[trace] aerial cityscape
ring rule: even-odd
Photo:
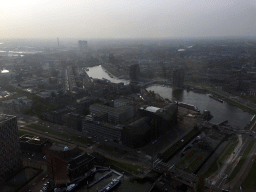
[[[256,191],[256,48],[256,30],[254,22],[256,3],[249,0],[245,3],[239,0],[229,4],[223,3],[219,0],[204,3],[199,0],[194,3],[182,1],[165,2],[161,0],[159,4],[143,1],[98,3],[74,1],[74,3],[64,0],[62,4],[57,0],[52,3],[26,0],[23,3],[3,2],[3,29],[0,34],[0,192],[72,192],[107,191],[130,192],[195,192]],[[178,19],[168,19],[172,15]],[[16,22],[19,16],[21,25]]]

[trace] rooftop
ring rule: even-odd
[[[30,144],[33,144],[40,145],[44,143],[49,140],[49,139],[37,136],[29,135],[27,134],[20,137],[20,142],[26,142]]]
[[[139,109],[144,110],[154,113],[156,113],[159,109],[160,111],[160,108],[152,106],[148,106],[146,107],[142,107]]]

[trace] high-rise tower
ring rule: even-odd
[[[88,48],[87,45],[87,41],[79,40],[78,43],[79,49],[81,53],[86,53]]]
[[[184,84],[184,69],[182,68],[177,68],[179,69],[174,69],[173,72],[173,87],[176,88],[182,88]]]
[[[22,167],[21,155],[19,139],[18,134],[18,129],[16,117],[11,115],[0,114],[0,184],[2,183],[15,172],[18,170]]]

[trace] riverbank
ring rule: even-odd
[[[104,64],[101,65],[102,67],[106,72],[107,73],[111,76],[110,77],[115,78],[119,78],[123,75],[122,74],[118,72],[118,71],[114,69],[109,67],[108,65]]]
[[[223,95],[218,94],[215,92],[208,89],[207,91],[213,95],[216,96],[232,105],[233,105],[243,110],[243,111],[247,111],[249,113],[253,115],[256,114],[256,110],[254,110],[232,100],[228,98],[221,96]],[[254,116],[252,120],[251,120],[249,124],[247,124],[245,129],[247,130],[251,128],[251,126],[253,126],[256,121],[256,116]]]

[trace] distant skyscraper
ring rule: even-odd
[[[20,147],[19,139],[18,134],[18,130],[17,121],[15,116],[0,114],[0,184],[2,183],[16,171],[20,169],[22,166]]]
[[[81,53],[86,53],[88,48],[87,45],[87,41],[85,41],[79,40],[78,43],[79,49]]]
[[[138,64],[133,64],[135,65],[131,65],[130,68],[129,74],[131,82],[138,81],[140,73],[140,69]]]
[[[178,88],[182,88],[184,84],[184,69],[182,68],[177,68],[179,69],[174,69],[173,74],[173,87]]]

